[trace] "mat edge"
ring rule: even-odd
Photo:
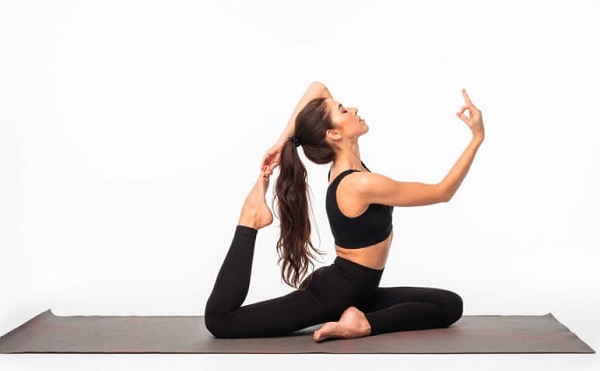
[[[26,326],[32,323],[40,320],[47,317],[55,317],[55,316],[50,308],[42,312],[41,312],[33,317],[27,321],[0,336],[0,352],[2,352],[2,350],[1,345],[3,340],[9,338],[14,333]]]
[[[589,348],[589,352],[585,353],[588,354],[595,354],[596,352],[594,348],[593,348],[576,333],[564,323],[557,318],[552,313],[548,313],[547,317],[548,316],[551,316],[554,320],[566,329],[569,333],[582,343]]]

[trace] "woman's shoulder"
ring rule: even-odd
[[[359,193],[370,192],[380,187],[384,183],[391,181],[390,178],[382,174],[368,171],[362,171],[354,170],[351,172],[343,172],[339,175],[343,175],[343,182],[340,180],[340,186],[349,191]]]
[[[370,200],[376,195],[386,194],[397,190],[399,182],[381,173],[360,171],[347,175],[338,187],[341,191],[361,199]]]

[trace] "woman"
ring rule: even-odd
[[[370,171],[360,159],[358,138],[369,130],[356,108],[346,107],[334,99],[324,84],[313,82],[300,100],[279,140],[263,157],[260,175],[244,203],[232,243],[221,268],[206,306],[205,321],[208,330],[216,337],[229,338],[281,336],[313,325],[324,324],[312,334],[316,342],[332,338],[353,338],[390,332],[448,327],[462,316],[462,298],[453,292],[432,288],[396,287],[384,288],[379,286],[392,240],[392,207],[426,205],[449,201],[463,181],[484,138],[484,130],[480,111],[473,105],[464,89],[462,93],[466,103],[456,115],[468,125],[473,135],[471,141],[443,180],[436,184],[397,181]],[[284,282],[298,289],[282,297],[242,306],[248,291],[255,240],[258,230],[272,223],[273,217],[264,197],[270,177],[277,166],[281,169],[274,189],[281,229],[277,245]],[[318,164],[332,163],[326,200],[326,208],[335,243],[336,258],[332,265],[319,268],[310,275],[311,260],[317,252],[310,240],[311,230],[305,168],[298,154],[300,146],[308,159]]]

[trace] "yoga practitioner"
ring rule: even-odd
[[[462,183],[484,138],[484,129],[480,110],[475,107],[464,89],[462,94],[466,103],[456,114],[472,131],[472,139],[445,177],[437,184],[397,181],[370,171],[361,160],[358,139],[370,129],[356,108],[346,107],[332,97],[327,87],[314,81],[301,98],[279,140],[263,155],[259,177],[244,201],[231,245],[219,271],[205,310],[205,323],[208,330],[217,338],[236,338],[281,336],[315,325],[321,325],[312,335],[316,342],[334,338],[353,338],[398,331],[449,327],[462,316],[463,304],[460,296],[450,291],[436,288],[400,287],[379,287],[393,237],[392,218],[393,207],[427,205],[449,201]],[[284,296],[242,306],[248,292],[257,231],[271,224],[274,219],[265,197],[271,175],[278,165],[280,169],[274,188],[280,227],[277,249],[283,281],[297,289]],[[311,230],[305,168],[297,152],[301,148],[308,159],[317,164],[331,164],[326,200],[326,209],[335,244],[336,257],[333,264],[312,271],[312,260],[319,252],[310,241]]]

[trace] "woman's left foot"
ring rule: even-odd
[[[355,307],[348,307],[342,314],[338,322],[329,322],[324,325],[313,333],[313,338],[315,342],[321,342],[327,339],[336,338],[343,338],[345,339],[362,337],[370,335],[371,331],[371,327],[364,313],[359,310]]]
[[[243,205],[238,224],[256,229],[260,229],[271,224],[273,220],[273,215],[266,202],[266,193],[269,183],[269,177],[263,173],[261,173],[252,189],[247,196]]]

